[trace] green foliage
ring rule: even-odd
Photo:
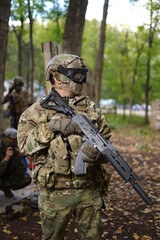
[[[105,49],[104,60],[104,64],[103,79],[102,84],[103,82],[104,87],[102,91],[102,98],[115,98],[117,102],[121,102],[121,103],[125,101],[127,102],[129,98],[129,90],[131,75],[131,59],[129,49],[129,45],[132,39],[130,34],[127,29],[121,30],[123,31],[118,31],[118,29],[114,28],[108,27],[107,35],[106,37],[107,41]]]
[[[82,50],[82,57],[84,58],[87,65],[90,69],[94,70],[95,66],[96,59],[96,55],[98,47],[99,33],[100,23],[95,19],[91,21],[86,20],[85,25],[83,37]]]
[[[103,84],[102,89],[101,97],[105,99],[114,98],[117,102],[121,104],[125,102],[125,104],[129,103],[130,92],[132,81],[133,72],[136,59],[138,53],[136,47],[137,49],[137,44],[135,40],[135,35],[136,34],[138,38],[138,42],[139,46],[144,45],[142,52],[139,59],[136,77],[135,80],[133,99],[133,103],[143,103],[145,100],[145,89],[147,58],[147,54],[148,48],[147,44],[148,40],[148,30],[144,26],[140,26],[135,33],[132,32],[125,28],[120,31],[116,28],[108,26],[107,28],[106,39],[107,39],[104,56],[104,64],[102,84]],[[152,58],[151,65],[150,97],[150,101],[152,101],[158,97],[160,90],[160,85],[159,52],[160,50],[158,44],[159,44],[158,31],[155,35],[155,39],[151,53]],[[126,40],[125,37],[126,31],[128,31],[128,37]]]
[[[60,2],[57,0],[48,0],[49,6],[50,6],[47,10],[43,16],[45,20],[46,18],[48,23],[49,22],[52,26],[52,24],[54,25],[52,29],[51,33],[53,33],[53,36],[56,36],[56,40],[53,40],[59,44],[61,44],[63,34],[64,26],[65,21],[67,13],[69,2],[69,0],[65,0],[63,6],[61,6]],[[62,24],[63,22],[63,26],[62,28]],[[51,39],[53,38],[51,35]]]
[[[138,0],[129,0],[130,3],[135,4],[133,3],[140,1]]]
[[[139,137],[143,140],[139,143],[140,142],[137,142],[136,147],[141,150],[143,151],[147,151],[151,150],[150,147],[149,142],[154,142],[156,138],[156,134],[155,133],[149,126],[144,124],[144,119],[142,116],[138,116],[134,115],[133,116],[130,120],[130,116],[126,116],[125,120],[123,119],[123,115],[119,114],[105,114],[106,117],[111,127],[113,134],[117,132],[123,133],[125,138],[125,134],[127,131],[127,134],[131,136],[136,136],[138,139]]]
[[[18,47],[16,38],[14,33],[10,31],[8,37],[8,42],[7,55],[6,62],[7,60],[6,64],[5,79],[11,79],[15,76],[18,75],[18,58],[17,60],[18,54]]]
[[[63,17],[61,15],[58,20],[59,22],[58,27],[56,21],[46,20],[41,20],[41,22],[38,22],[37,17],[34,21],[33,28],[33,34],[34,56],[34,79],[38,80],[39,83],[45,85],[45,75],[44,62],[44,58],[42,50],[42,42],[53,41],[59,44],[62,42],[62,39],[65,21],[65,14],[64,12]],[[6,68],[6,72],[5,79],[12,79],[14,75],[18,75],[18,43],[12,26],[11,25],[9,30],[8,45],[7,57]],[[29,66],[28,62],[29,52],[29,25],[27,21],[25,21],[23,26],[22,43],[22,78],[26,81],[28,77],[28,72]],[[13,0],[12,9],[12,16],[11,14],[12,21],[20,19],[20,16],[23,16],[24,21],[26,19],[27,9],[26,1],[17,0]],[[32,11],[35,11],[34,16],[35,18],[39,14],[44,17],[46,12],[45,7],[45,1],[30,1],[32,9]],[[16,31],[20,31],[20,27],[17,23]],[[67,7],[68,1],[65,1],[65,13]],[[23,10],[22,7],[20,12],[20,3],[23,3]]]
[[[133,103],[144,103],[145,99],[145,90],[146,72],[148,48],[148,25],[139,26],[136,33],[124,27],[120,30],[116,27],[107,26],[106,33],[106,39],[104,55],[104,60],[102,82],[102,88],[101,97],[105,99],[113,98],[120,104],[124,103],[129,104],[130,93],[134,68],[137,55],[137,49],[136,34],[138,37],[138,42],[139,46],[144,43],[144,47],[139,59],[134,88],[133,99]],[[41,46],[42,42],[51,41],[61,44],[62,42],[66,15],[69,2],[68,0],[64,1],[63,7],[58,0],[50,1],[42,1],[34,0],[30,1],[32,9],[34,12],[33,36],[34,52],[34,78],[44,84],[45,80],[44,69],[44,59]],[[100,26],[101,23],[95,19],[91,21],[86,20],[83,37],[82,48],[82,55],[88,67],[94,70],[99,40]],[[12,20],[16,20],[20,19],[20,16],[23,16],[24,22],[22,37],[22,77],[27,80],[28,74],[29,27],[27,20],[27,0],[13,0],[11,12]],[[155,32],[153,46],[151,50],[151,66],[150,97],[150,102],[159,97],[160,87],[160,67],[159,29],[157,27]],[[16,36],[11,25],[8,38],[8,45],[6,71],[5,75],[6,79],[10,79],[14,76],[18,74],[18,46]],[[17,31],[21,31],[20,25],[15,25]],[[50,2],[50,8],[46,10],[47,2]],[[41,16],[41,22],[36,17],[37,15]],[[117,124],[113,122],[114,128]],[[127,124],[127,122],[123,122],[123,124]],[[134,116],[132,118],[134,121]]]
[[[46,11],[44,16],[45,18],[56,22],[59,19],[64,18],[66,17],[69,3],[69,0],[65,0],[63,4],[63,7],[58,0],[48,0],[47,2],[49,3],[49,7],[47,7],[47,11]]]
[[[19,0],[12,0],[11,9],[11,14],[10,19],[11,17],[12,21],[25,21],[27,17],[27,6],[25,1]]]
[[[150,135],[150,132],[148,128],[144,128],[146,129],[140,129],[139,134],[142,136],[146,135]]]
[[[150,146],[149,148],[148,144],[144,144],[141,143],[137,144],[137,148],[143,151],[149,151],[150,150]]]
[[[135,127],[140,127],[144,126],[144,117],[133,115],[131,119],[129,116],[124,117],[126,118],[124,119],[123,120],[123,115],[119,114],[105,114],[106,117],[109,122],[109,123],[111,127],[111,129],[116,129],[114,130],[123,129],[121,128],[126,129],[128,128],[135,129]]]

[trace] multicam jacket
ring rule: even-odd
[[[54,110],[46,109],[42,108],[39,101],[28,108],[21,116],[18,127],[18,145],[20,150],[23,155],[34,155],[35,162],[36,166],[33,173],[33,180],[39,182],[41,187],[58,189],[75,188],[82,188],[93,184],[101,178],[101,184],[107,182],[109,177],[100,164],[93,165],[88,163],[87,174],[82,176],[75,176],[74,171],[74,165],[76,156],[82,144],[82,137],[79,135],[73,134],[65,138],[63,138],[50,130],[50,120],[55,117],[60,119],[64,117],[64,114],[58,113]],[[87,116],[95,125],[107,140],[111,135],[111,131],[108,123],[101,111],[88,97],[82,96],[77,96],[73,98],[67,98],[66,100],[76,113],[83,114]],[[66,142],[69,142],[70,147],[68,149]]]

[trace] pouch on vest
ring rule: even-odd
[[[43,165],[40,169],[39,167],[38,175],[38,179],[37,177],[39,183],[41,187],[49,188],[54,187],[55,183],[55,175],[52,170],[51,168],[48,168]]]
[[[80,150],[80,149],[82,145],[82,138],[78,135],[70,135],[68,138],[69,143],[72,151],[70,152],[71,160],[71,170],[74,174],[75,160],[77,155],[79,150]]]
[[[40,151],[36,153],[38,154],[34,155],[34,162],[35,166],[33,170],[32,168],[32,182],[35,183],[38,181],[38,174],[41,167],[43,167],[43,166],[46,162],[46,149],[43,149]]]
[[[70,172],[70,161],[66,145],[63,140],[61,136],[59,136],[50,142],[50,147],[52,151],[55,156],[55,174],[61,174],[68,175]]]

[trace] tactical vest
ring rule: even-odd
[[[109,175],[107,174],[104,180],[104,171],[98,163],[96,167],[92,164],[88,164],[87,171],[87,175],[76,176],[74,173],[75,160],[79,150],[82,145],[82,137],[78,135],[73,134],[64,139],[61,135],[56,135],[50,143],[49,149],[44,149],[38,152],[35,158],[36,166],[33,172],[33,182],[39,182],[41,187],[51,189],[84,188],[97,184],[103,186],[104,181],[108,181]],[[99,117],[98,113],[96,109],[94,109],[94,105],[89,104],[86,97],[81,96],[79,97],[71,98],[68,103],[74,110],[77,113],[86,115],[97,127],[97,122]],[[50,119],[55,116],[60,118],[62,118],[62,114],[57,112],[53,110],[46,110],[46,114],[48,115],[46,119]]]

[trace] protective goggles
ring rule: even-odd
[[[13,139],[13,138],[6,137],[6,139],[9,143],[13,143],[16,144],[17,143],[17,139]]]
[[[59,73],[64,75],[69,78],[73,81],[78,83],[82,83],[85,82],[86,84],[86,77],[88,70],[83,68],[65,68],[61,65],[60,64],[57,68],[57,69]]]

